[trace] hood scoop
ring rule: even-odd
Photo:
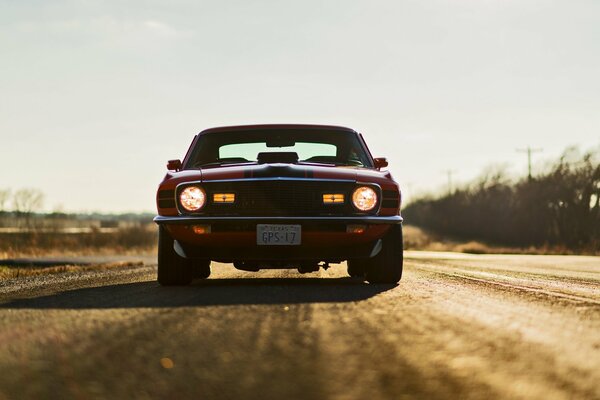
[[[313,172],[309,169],[294,165],[287,165],[279,163],[281,164],[269,165],[269,164],[261,166],[259,168],[248,171],[245,175],[246,178],[313,178]]]
[[[281,163],[294,164],[298,163],[299,157],[296,152],[260,152],[257,157],[258,163],[262,164]]]

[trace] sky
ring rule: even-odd
[[[348,126],[362,132],[374,156],[388,157],[391,172],[401,186],[407,201],[425,193],[446,191],[449,169],[454,183],[469,182],[491,167],[502,166],[515,177],[526,175],[526,155],[515,150],[529,146],[544,150],[533,155],[535,169],[560,155],[569,145],[585,150],[600,147],[600,2],[596,0],[516,0],[266,1],[200,1],[194,0],[104,1],[88,0],[22,1],[0,0],[0,189],[37,188],[45,194],[45,211],[154,212],[155,190],[166,171],[166,160],[183,157],[195,133],[213,126],[261,123],[316,123]]]

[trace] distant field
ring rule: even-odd
[[[5,228],[0,231],[0,258],[7,258],[37,256],[71,255],[108,254],[137,254],[154,252],[157,238],[157,229],[153,223],[148,223],[116,228],[78,227],[55,229],[42,228],[30,229]]]
[[[84,255],[137,254],[152,254],[156,253],[157,227],[152,222],[129,224],[122,226],[101,227],[97,224],[85,226],[64,226],[59,228],[44,226],[35,228],[9,227],[0,227],[0,259],[20,257]],[[488,254],[492,253],[507,254],[574,254],[559,248],[517,248],[501,247],[475,241],[464,242],[433,234],[412,225],[404,225],[404,246],[406,250],[447,251],[476,254]]]

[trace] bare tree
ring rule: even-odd
[[[7,219],[5,215],[6,210],[5,207],[10,197],[11,193],[12,192],[8,189],[4,189],[0,190],[0,226],[4,226],[5,225],[7,221],[5,220]]]
[[[41,211],[43,204],[44,195],[40,190],[36,189],[27,188],[25,189],[21,189],[15,192],[13,196],[13,208],[18,218],[23,218],[27,227],[30,227],[32,214],[37,211]]]
[[[7,210],[5,210],[5,206],[10,198],[11,192],[9,189],[3,189],[1,190],[0,191],[0,213],[1,213]]]

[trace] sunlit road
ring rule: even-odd
[[[480,256],[408,252],[403,279],[399,286],[371,285],[347,278],[341,266],[305,276],[293,271],[244,272],[217,264],[210,279],[182,288],[160,288],[155,281],[155,266],[16,279],[0,283],[0,399],[62,398],[66,399],[161,398],[228,399],[339,399],[484,398],[587,399],[600,398],[600,258],[539,256]]]

